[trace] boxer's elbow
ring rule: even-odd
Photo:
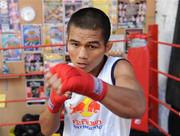
[[[146,101],[144,95],[142,95],[137,99],[136,106],[134,106],[134,110],[133,108],[136,118],[141,118],[144,114],[146,110]]]
[[[40,120],[40,124],[41,132],[43,135],[44,136],[50,136],[52,133],[49,126],[48,128],[47,126],[47,122],[41,119]]]
[[[144,103],[141,107],[140,106],[136,112],[136,114],[137,118],[141,118],[144,114],[146,110],[146,107],[144,105]]]
[[[61,122],[56,121],[51,118],[48,118],[48,114],[46,114],[46,111],[44,115],[42,113],[39,120],[41,131],[41,132],[43,135],[44,136],[51,136],[57,129],[58,127],[59,129],[60,123]]]

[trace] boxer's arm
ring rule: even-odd
[[[119,61],[116,66],[115,69],[114,73],[115,79],[115,86],[109,85],[108,84],[108,89],[107,94],[103,100],[100,102],[103,104],[108,108],[114,113],[122,117],[131,118],[137,118],[142,116],[145,111],[145,99],[143,91],[135,76],[134,72],[131,66],[128,62],[124,61]]]
[[[52,134],[53,133],[59,128],[60,124],[60,114],[62,110],[62,107],[59,112],[55,113],[48,112],[50,111],[47,109],[40,114],[40,121],[41,131],[43,135],[47,136],[51,136]]]
[[[50,87],[55,89],[51,89],[50,97],[47,103],[46,109],[40,114],[40,122],[41,130],[42,134],[46,136],[50,136],[53,133],[59,128],[60,124],[60,114],[62,111],[63,104],[65,100],[64,96],[58,96],[58,94],[60,93],[56,92],[59,87],[60,89],[61,84],[59,80],[56,75],[53,75],[49,72],[45,72],[45,83],[46,87]]]

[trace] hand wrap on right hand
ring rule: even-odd
[[[83,71],[82,70],[66,64],[58,64],[50,70],[52,74],[58,73],[57,74],[60,79],[61,79],[62,83],[61,89],[61,93],[64,93],[68,91],[73,92],[87,96],[97,101],[101,101],[105,96],[107,92],[108,88],[106,83],[100,79],[95,77],[92,75]]]

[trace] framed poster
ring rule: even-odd
[[[5,32],[9,31],[10,28],[9,23],[9,17],[8,12],[9,14],[8,9],[8,4],[7,0],[1,0],[0,3],[0,27],[2,32]]]
[[[44,23],[53,24],[63,23],[63,5],[62,0],[52,0],[54,1],[50,0],[45,0],[43,1],[44,7]]]
[[[25,71],[26,73],[39,72],[41,67],[44,65],[43,57],[41,53],[26,53],[24,56],[25,67]],[[35,75],[31,76],[27,76],[26,79],[42,79],[43,77],[43,75]]]
[[[64,9],[65,13],[65,17],[64,21],[66,21],[63,23],[67,24],[72,14],[79,9],[82,8],[83,4],[84,3],[80,0],[75,0],[77,1],[72,2],[74,1],[64,1],[64,5],[65,11]]]
[[[23,25],[22,28],[22,32],[23,44],[25,47],[36,46],[41,45],[41,26],[39,25]],[[42,49],[38,48],[27,48],[23,50],[27,51],[39,51]]]
[[[27,81],[26,84],[26,94],[27,104],[30,105],[44,104],[46,100],[38,99],[39,98],[45,97],[44,88],[44,81],[38,80],[29,80],[31,81]],[[37,100],[32,100],[32,99],[36,99]]]
[[[20,17],[19,13],[18,0],[8,0],[8,8],[9,14],[8,12],[9,16],[9,20],[10,30],[15,31],[13,32],[17,31],[20,31]]]
[[[21,45],[21,38],[20,34],[2,34],[2,47],[5,48],[11,48],[20,47]],[[3,60],[7,62],[17,61],[21,61],[22,59],[22,49],[7,49],[9,50],[4,50],[3,53]]]

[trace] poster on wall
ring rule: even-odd
[[[24,54],[25,70],[26,73],[39,72],[41,67],[44,65],[43,57],[41,53],[27,53],[25,54]],[[34,75],[32,76],[28,76],[25,78],[30,79],[42,79],[43,77],[43,75]]]
[[[48,69],[49,68],[55,66],[57,64],[61,63],[65,63],[65,55],[63,55],[55,53],[45,53],[44,56],[44,67]]]
[[[0,29],[2,32],[6,32],[9,31],[9,22],[8,9],[8,5],[7,0],[0,0]]]
[[[84,8],[84,3],[80,0],[76,0],[70,1],[72,0],[66,0],[68,1],[64,1],[64,30],[68,29],[67,28],[67,23],[68,23],[71,16],[74,12],[82,8],[83,6]],[[64,39],[66,39],[67,38],[66,31],[64,34]]]
[[[44,85],[44,81],[38,80],[29,80],[31,81],[27,81],[26,84],[26,93],[27,105],[31,105],[44,104],[46,100],[40,98],[46,97],[45,96]]]
[[[20,20],[19,11],[18,4],[18,0],[8,0],[8,8],[9,14],[8,12],[9,18],[9,22],[11,32],[12,31],[20,31]]]
[[[43,38],[45,44],[63,44],[63,36],[64,30],[62,29],[64,29],[62,24],[55,25],[51,24],[46,24],[45,26],[44,24],[43,31],[43,35],[44,33]]]
[[[5,48],[13,48],[20,47],[21,45],[21,38],[20,34],[2,34],[2,47]],[[17,61],[21,61],[22,59],[22,50],[20,49],[7,49],[9,50],[4,50],[3,53],[3,60],[7,62]]]
[[[23,46],[27,47],[34,46],[40,46],[41,44],[41,26],[39,25],[23,25],[22,28]],[[38,48],[26,48],[23,50],[28,51],[39,51],[42,49]]]
[[[62,0],[52,0],[54,1],[50,0],[46,0],[42,1],[44,2],[44,23],[52,24],[63,23],[63,7]]]
[[[1,0],[0,3],[0,30],[3,32],[15,32],[20,30],[20,22],[19,13],[18,4],[18,0]]]
[[[145,19],[146,15],[147,5],[146,0],[131,2],[132,3],[128,2],[127,2],[123,0],[118,0],[118,26],[124,28],[143,28],[145,24]]]
[[[117,8],[117,0],[110,0],[112,1],[108,0],[100,0],[102,1],[98,0],[92,0],[92,6],[101,10],[105,13],[107,13],[105,14],[109,17],[112,27],[112,31],[116,31],[117,29],[117,13],[118,15]]]
[[[63,30],[64,26],[59,24],[60,25],[51,25],[49,24],[47,25],[48,24],[44,25],[43,30],[43,34],[44,34],[43,36],[44,44],[50,46],[43,49],[44,54],[45,53],[54,53],[64,55],[65,53],[65,46],[63,42],[64,38],[64,32]],[[53,45],[57,45],[55,46],[53,48]]]
[[[74,1],[64,1],[65,15],[65,26],[67,24],[72,14],[79,9],[83,7],[83,2],[81,0],[78,0]]]

